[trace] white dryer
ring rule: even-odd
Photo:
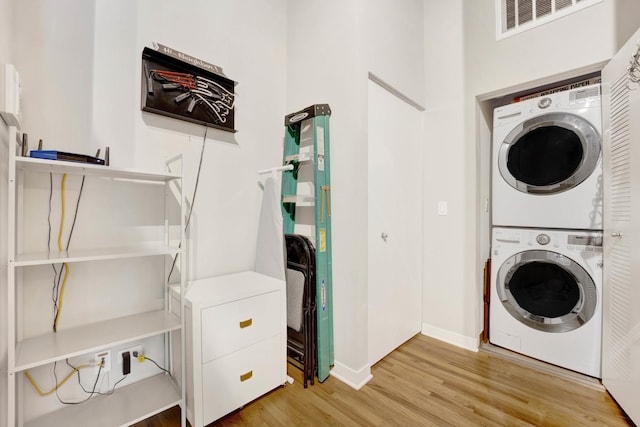
[[[492,254],[489,339],[492,344],[559,366],[595,377],[601,378],[602,260],[602,233],[594,231],[567,231],[538,229],[494,228],[492,238]]]
[[[492,222],[494,226],[507,226],[602,230],[601,127],[600,85],[592,85],[586,87],[557,93],[496,108],[494,112],[492,168]]]

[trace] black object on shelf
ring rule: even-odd
[[[95,164],[101,165],[105,165],[105,160],[95,157],[81,154],[64,152],[59,151],[55,150],[30,150],[30,158],[36,158],[54,160],[70,161],[77,162]]]
[[[235,91],[236,82],[216,72],[200,67],[194,64],[208,64],[183,54],[181,55],[193,61],[189,62],[178,59],[177,55],[169,55],[154,49],[144,48],[142,56],[141,110],[200,124],[235,133],[234,123]]]

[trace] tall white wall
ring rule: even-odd
[[[495,41],[495,0],[481,0],[473,2],[466,2],[464,9],[465,37],[464,41],[466,62],[467,94],[475,96],[525,84],[540,79],[545,79],[551,76],[574,72],[578,69],[608,60],[616,50],[615,0],[607,0],[562,18],[502,40]]]
[[[474,324],[476,309],[474,305],[473,288],[466,280],[465,240],[468,232],[464,226],[466,216],[471,215],[466,204],[467,184],[465,166],[466,149],[464,135],[464,71],[465,67],[463,29],[463,0],[432,0],[424,2],[424,29],[426,98],[425,109],[425,160],[424,241],[423,333],[459,345],[470,348],[475,347]],[[448,203],[448,212],[446,216],[438,215],[438,205],[440,201]]]
[[[0,63],[10,63],[11,55],[10,57],[11,48],[12,34],[11,11],[12,9],[11,0],[0,0]]]
[[[11,48],[23,82],[24,129],[33,143],[42,137],[47,148],[91,154],[99,147],[110,146],[112,166],[163,170],[165,159],[179,153],[184,153],[184,190],[191,199],[205,127],[140,111],[141,56],[143,48],[158,42],[222,67],[228,77],[238,82],[234,134],[209,128],[194,214],[191,221],[189,249],[190,263],[189,278],[198,278],[254,268],[256,232],[262,193],[257,183],[257,170],[281,164],[284,115],[286,111],[286,45],[287,20],[285,0],[265,0],[248,5],[231,0],[174,2],[170,1],[84,0],[17,0],[12,2],[11,20],[15,23]],[[116,198],[104,200],[96,188],[85,188],[74,240],[77,245],[90,245],[83,233],[96,225],[93,221],[104,217],[103,203],[121,206],[120,211],[154,216],[153,207],[135,192],[123,192]],[[55,408],[57,401],[38,398],[25,384],[25,406],[28,418]],[[89,304],[72,304],[74,287],[70,286],[65,294],[65,319],[79,321]],[[91,311],[98,317],[112,310],[123,310],[121,301],[106,297]],[[38,195],[48,196],[48,182],[45,192],[36,182],[33,215],[43,214]],[[50,301],[30,303],[29,312],[51,313]],[[24,237],[36,239],[46,235],[46,227],[40,222]],[[50,379],[50,366],[33,372],[45,385]],[[37,321],[24,324],[29,333],[35,333],[49,321]],[[119,270],[126,277],[129,267],[108,264],[105,269]],[[81,281],[82,268],[75,268],[73,277]],[[69,199],[75,199],[77,188],[69,188]],[[109,239],[109,230],[99,230],[103,239]],[[25,245],[39,245],[40,240]],[[0,213],[4,224],[5,210]]]
[[[334,308],[335,366],[331,373],[357,388],[365,383],[370,375],[367,354],[367,245],[367,81],[369,71],[419,104],[423,102],[424,92],[422,44],[422,2],[411,0],[397,2],[381,0],[370,2],[359,0],[318,2],[310,0],[290,0],[288,4],[288,28],[287,109],[292,112],[316,103],[328,103],[331,107],[331,139]]]
[[[403,0],[399,1],[379,0],[370,0],[360,3],[361,13],[358,19],[362,27],[360,38],[365,54],[363,58],[367,71],[372,73],[399,92],[421,107],[424,103],[424,90],[425,86],[424,71],[424,23],[422,18],[423,0]]]
[[[12,63],[11,50],[12,30],[11,17],[11,0],[0,0],[0,64]],[[7,330],[3,326],[0,330],[0,414],[5,414],[7,410]],[[0,243],[0,325],[7,325],[7,315],[6,300],[7,296],[7,245]],[[8,173],[6,162],[0,165],[0,236],[6,236],[7,228],[6,224],[7,204],[7,188],[6,184]],[[4,122],[0,119],[0,158],[5,160],[8,156],[8,146],[7,129]],[[0,417],[0,427],[6,426],[6,417]]]

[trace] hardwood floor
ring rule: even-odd
[[[419,334],[371,368],[374,378],[358,392],[332,377],[305,390],[299,382],[279,388],[211,425],[216,426],[560,426],[633,426],[605,390],[554,375],[497,355],[485,352],[473,353]],[[138,427],[179,427],[179,410],[174,408],[136,425]]]

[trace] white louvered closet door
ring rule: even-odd
[[[604,262],[603,343],[602,378],[606,388],[636,424],[640,424],[640,407],[639,403],[640,389],[640,83],[632,80],[640,80],[640,62],[637,66],[638,70],[629,75],[631,61],[638,61],[640,36],[640,29],[602,71],[603,90],[603,118],[604,140],[603,146],[604,206]]]

